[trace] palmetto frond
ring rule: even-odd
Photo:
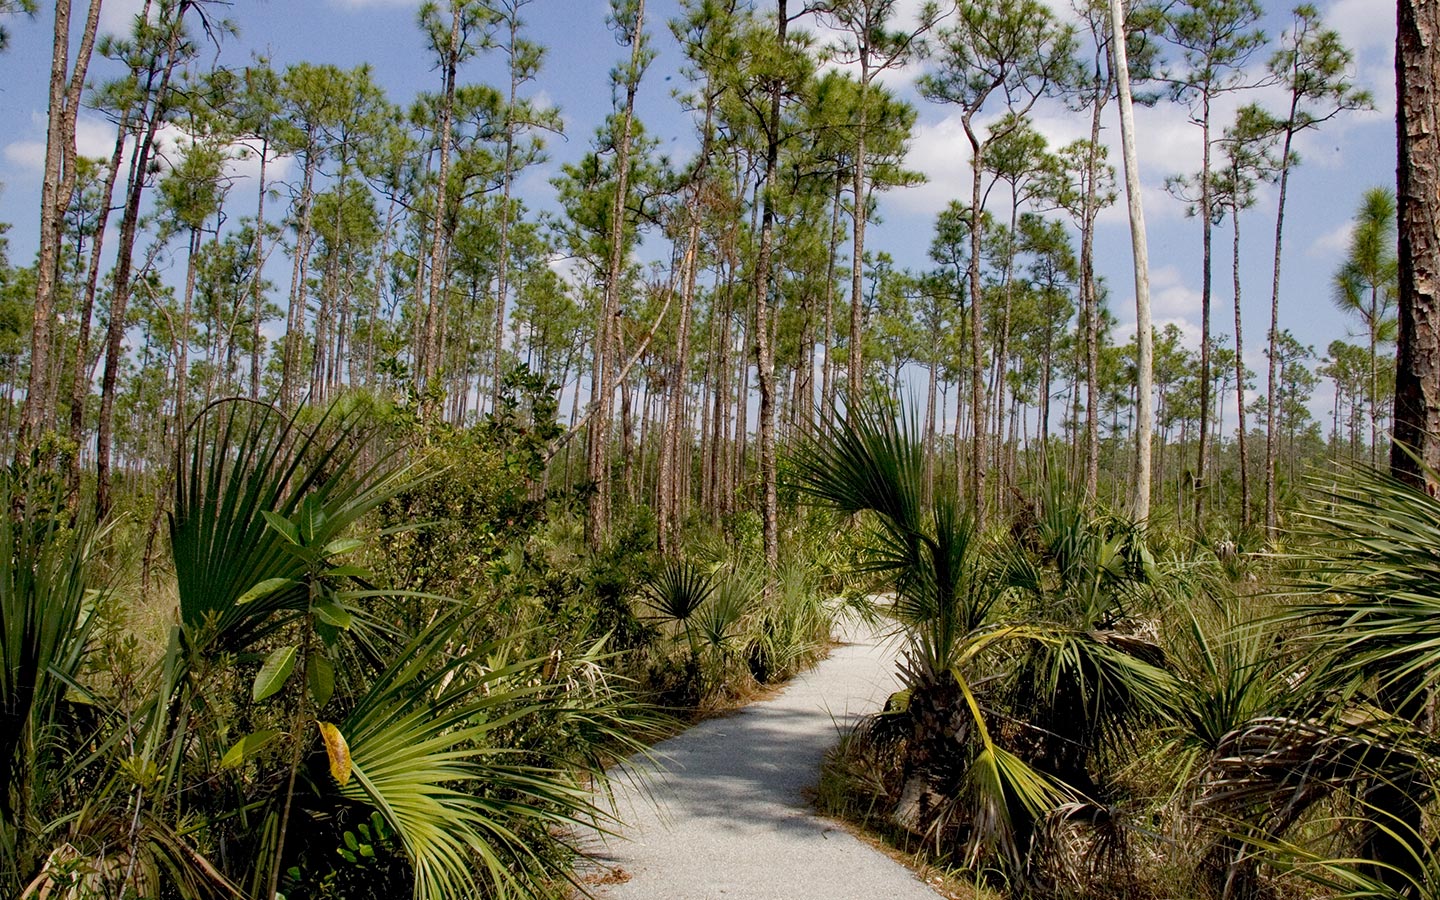
[[[580,730],[598,740],[616,741],[623,696],[584,704],[541,678],[546,659],[524,661],[490,671],[481,664],[494,648],[485,647],[457,656],[448,655],[461,613],[456,612],[443,617],[417,638],[378,679],[339,727],[350,748],[354,778],[341,791],[346,797],[376,807],[399,838],[414,869],[416,897],[426,900],[474,895],[531,896],[543,882],[569,877],[563,865],[541,853],[525,829],[561,829],[608,820],[608,815],[595,805],[589,787],[567,772],[538,765],[497,742],[507,728],[524,719],[579,720]],[[602,776],[597,763],[584,774]]]
[[[0,573],[0,886],[19,890],[19,880],[32,872],[49,837],[39,831],[51,824],[45,799],[78,787],[75,755],[92,734],[74,714],[81,691],[75,689],[87,656],[99,595],[93,570],[96,548],[104,533],[83,520],[70,527],[59,496],[33,487],[17,512],[13,482],[0,475]]]
[[[1309,514],[1314,539],[1323,540],[1325,549],[1314,554],[1305,582],[1298,586],[1316,598],[1295,605],[1288,627],[1294,631],[1306,627],[1319,670],[1311,682],[1316,690],[1358,691],[1370,679],[1397,704],[1405,707],[1436,686],[1440,676],[1440,503],[1424,492],[1384,473],[1362,468],[1354,471],[1346,490],[1330,495],[1335,511]]]
[[[414,481],[414,474],[381,453],[378,463],[364,464],[368,442],[361,414],[331,406],[309,430],[273,408],[236,399],[218,402],[200,413],[190,433],[190,457],[179,459],[175,509],[169,520],[181,621],[192,649],[201,651],[213,644],[231,650],[243,648],[288,621],[304,608],[307,598],[299,580],[306,564],[286,548],[286,538],[267,524],[266,512],[288,520],[302,511],[324,518],[327,530],[338,533]],[[290,579],[294,585],[247,599],[247,591],[272,579]]]

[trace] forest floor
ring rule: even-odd
[[[577,873],[595,897],[613,900],[836,900],[840,898],[882,898],[886,900],[935,900],[937,894],[911,871],[826,818],[815,815],[807,795],[817,782],[823,756],[858,717],[879,708],[896,688],[893,645],[863,627],[855,627],[825,660],[774,695],[727,716],[711,719],[653,747],[651,761],[632,761],[630,772],[616,781],[615,809],[624,825],[615,835],[589,837],[581,843],[587,853]]]

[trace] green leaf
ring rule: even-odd
[[[351,552],[364,546],[364,541],[357,538],[342,538],[331,542],[322,550],[322,556],[337,556]]]
[[[293,645],[272,651],[264,662],[254,681],[253,690],[253,699],[257,702],[265,699],[279,691],[294,670],[299,649]]]
[[[340,629],[349,629],[353,621],[353,615],[341,605],[330,600],[321,600],[313,603],[311,609],[321,621]]]
[[[321,502],[316,496],[312,494],[303,500],[297,514],[299,522],[299,532],[305,543],[313,543],[322,531],[328,518]]]
[[[220,763],[221,768],[231,768],[238,767],[246,760],[256,755],[283,732],[271,729],[258,731],[245,736],[235,743],[224,755]]]
[[[301,546],[300,534],[294,523],[288,519],[272,511],[264,510],[261,514],[269,526],[292,544]]]
[[[294,578],[276,577],[263,580],[256,584],[236,599],[235,604],[244,605],[295,585],[299,583]]]
[[[309,659],[306,672],[309,690],[317,708],[324,707],[333,695],[335,677],[333,664],[324,654],[317,654]]]

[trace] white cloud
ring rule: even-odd
[[[76,119],[76,139],[77,151],[81,156],[98,159],[109,160],[113,154],[116,131],[115,125],[107,120],[81,116]]]
[[[1337,0],[1324,11],[1324,21],[1343,36],[1347,45],[1362,51],[1393,50],[1396,31],[1396,5],[1375,0]]]
[[[970,197],[969,145],[958,116],[949,116],[937,122],[917,125],[906,159],[906,167],[924,173],[928,180],[926,184],[892,191],[887,196],[899,209],[931,216],[943,210],[951,200]]]
[[[7,161],[20,168],[37,172],[43,170],[46,147],[44,141],[30,140],[13,141],[6,145],[3,152]]]
[[[1342,257],[1348,253],[1352,234],[1354,229],[1354,221],[1347,221],[1318,236],[1307,249],[1309,255],[1332,260],[1337,257]]]
[[[130,34],[134,21],[144,7],[144,0],[106,0],[101,9],[100,30],[103,33]],[[151,18],[159,11],[152,7]]]
[[[1175,319],[1183,317],[1198,316],[1202,303],[1202,293],[1188,284],[1177,266],[1170,265],[1153,268],[1150,274],[1152,315],[1157,319],[1166,318]]]

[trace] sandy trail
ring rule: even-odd
[[[651,775],[650,797],[620,781],[616,808],[626,825],[617,836],[588,838],[584,843],[592,861],[581,868],[595,895],[606,900],[836,900],[855,897],[882,900],[934,900],[936,894],[907,869],[811,811],[803,792],[816,784],[823,754],[838,741],[839,729],[879,707],[896,687],[893,648],[863,628],[811,671],[795,679],[777,695],[727,717],[706,721],[653,748],[663,774]]]

